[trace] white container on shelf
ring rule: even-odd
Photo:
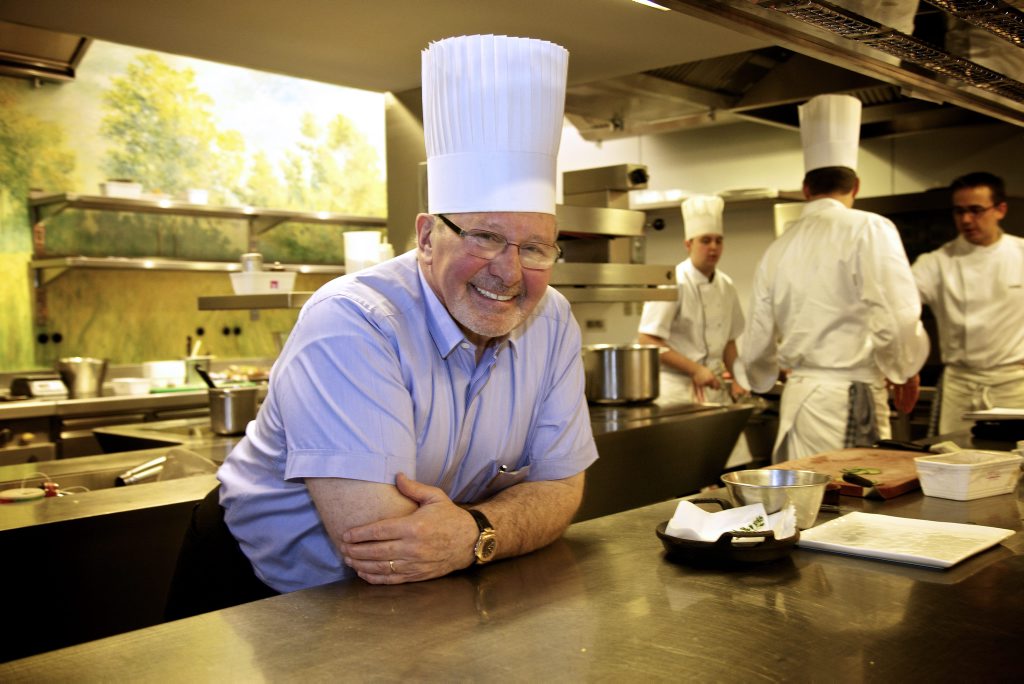
[[[1024,458],[1009,452],[963,450],[953,453],[923,456],[914,459],[923,493],[927,496],[964,501],[1014,492],[1021,474],[1021,464]]]
[[[292,291],[296,275],[295,271],[254,271],[250,272],[231,273],[230,277],[234,293],[239,295],[254,294],[288,293]]]
[[[136,182],[125,180],[109,180],[100,184],[100,190],[102,195],[110,197],[130,198],[135,199],[140,198],[142,194],[142,185]]]
[[[345,273],[349,274],[376,264],[381,260],[380,250],[382,233],[378,231],[350,231],[343,233]]]
[[[150,390],[150,380],[146,378],[123,377],[110,380],[114,395],[121,396],[131,396],[148,394]]]

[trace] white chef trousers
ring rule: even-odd
[[[974,420],[961,418],[965,412],[996,408],[1024,408],[1024,364],[1013,364],[986,370],[973,370],[961,366],[947,365],[943,371],[939,432],[943,434],[968,430],[974,425]]]

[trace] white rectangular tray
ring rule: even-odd
[[[968,524],[940,522],[857,512],[853,512],[802,532],[797,545],[801,547],[939,568],[947,568],[1016,534],[1013,530]]]

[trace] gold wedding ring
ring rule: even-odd
[[[393,560],[389,560],[388,563],[392,574],[396,573],[394,562]]]

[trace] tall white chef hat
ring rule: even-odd
[[[818,95],[798,108],[802,144],[803,148],[805,173],[822,167],[843,166],[856,171],[857,163],[862,103],[856,98],[848,95]]]
[[[712,234],[723,235],[723,224],[722,217],[724,206],[724,200],[718,195],[696,195],[688,198],[682,202],[681,207],[684,223],[685,239],[689,240],[705,234]]]
[[[427,156],[428,211],[432,213],[495,211],[555,213],[555,185],[556,159],[561,137],[569,52],[557,44],[535,39],[488,35],[452,37],[431,44],[422,54],[422,79],[425,141]]]

